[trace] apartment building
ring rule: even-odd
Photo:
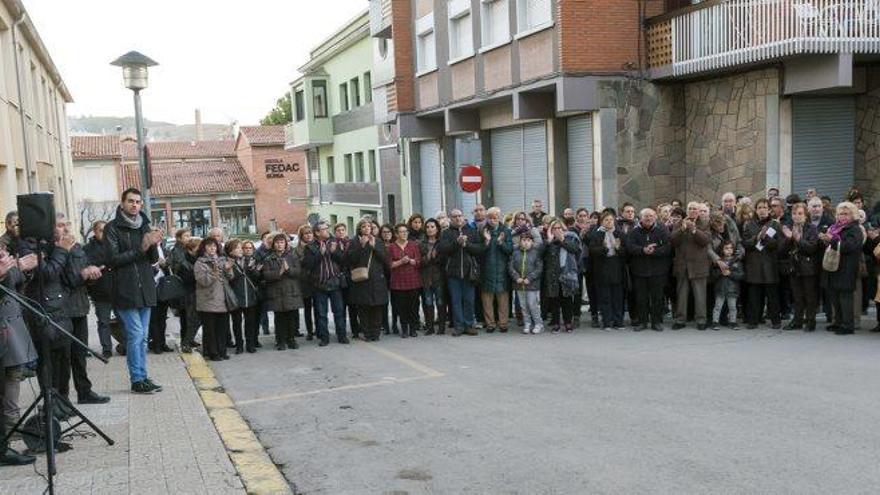
[[[302,76],[291,83],[293,111],[293,123],[287,127],[287,150],[303,150],[306,154],[311,220],[321,218],[334,223],[341,222],[347,224],[350,231],[361,217],[368,214],[381,220],[388,218],[383,209],[381,174],[378,159],[378,129],[374,121],[372,82],[372,41],[369,35],[369,16],[365,11],[347,23],[311,51],[309,61],[299,69]]]
[[[65,105],[73,100],[59,72],[20,0],[0,0],[0,211],[5,212],[16,208],[16,195],[34,192],[51,192],[55,193],[56,211],[73,214],[72,162],[68,140]]]
[[[722,189],[756,193],[777,185],[783,193],[803,193],[810,187],[839,201],[853,184],[875,200],[880,192],[880,121],[878,117],[880,90],[880,4],[873,0],[728,0],[670,3],[662,14],[648,19],[646,26],[651,79],[661,88],[660,107],[672,117],[665,122],[652,124],[650,133],[677,137],[671,141],[677,153],[664,157],[659,169],[682,171],[683,189],[695,197],[715,197]]]
[[[409,170],[412,209],[429,213],[458,206],[468,212],[476,202],[498,206],[506,211],[527,208],[534,199],[540,199],[553,210],[569,205],[590,207],[615,204],[628,184],[627,161],[633,161],[629,144],[618,136],[635,103],[627,100],[642,83],[638,78],[644,59],[640,19],[650,12],[661,13],[656,1],[649,9],[637,1],[589,0],[371,0],[371,30],[379,53],[388,49],[393,75],[375,78],[374,100],[377,122],[394,131],[388,133],[401,140],[398,146],[403,170]],[[464,193],[458,185],[459,170],[466,165],[481,165],[485,186],[477,193]],[[672,184],[650,184],[651,188],[672,190]]]

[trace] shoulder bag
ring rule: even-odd
[[[840,261],[840,253],[839,248],[835,249],[830,245],[826,250],[823,257],[822,263],[822,267],[824,271],[831,272],[835,272],[839,269]]]
[[[367,281],[369,278],[369,273],[372,259],[373,255],[373,251],[371,250],[366,267],[358,267],[351,270],[351,278],[352,282],[357,283]]]

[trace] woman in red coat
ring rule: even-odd
[[[408,240],[408,228],[406,224],[402,223],[395,226],[395,241],[389,245],[389,252],[391,264],[390,284],[392,304],[401,322],[400,338],[416,337],[419,324],[418,306],[420,289],[422,288],[422,284],[419,267],[421,262],[420,251],[418,243]]]

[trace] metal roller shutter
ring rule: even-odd
[[[523,162],[524,168],[522,176],[524,181],[525,195],[523,203],[519,208],[525,210],[530,208],[533,199],[540,199],[544,205],[549,205],[548,167],[547,154],[547,138],[545,122],[523,125]]]
[[[440,157],[439,146],[436,141],[428,141],[419,143],[419,154],[421,202],[421,214],[431,216],[442,208],[442,176],[440,164]]]
[[[491,132],[492,186],[494,205],[500,208],[505,213],[524,208],[525,189],[523,177],[523,135],[522,128],[518,126],[510,128],[496,129]]]
[[[462,167],[466,165],[475,165],[479,166],[482,164],[481,149],[481,141],[478,139],[464,138],[456,138],[455,142],[456,176],[457,181]],[[461,188],[456,182],[456,199],[455,204],[451,207],[460,208],[467,216],[471,213],[477,202],[477,193],[467,193],[461,190]]]
[[[815,187],[819,195],[829,195],[834,202],[842,200],[846,192],[854,183],[855,100],[851,97],[835,97],[833,98],[795,98],[792,102],[792,192],[802,196],[808,188]]]
[[[574,208],[586,207],[592,211],[596,208],[594,204],[595,198],[593,187],[593,144],[592,115],[587,115],[569,118],[567,124],[568,177],[569,185],[569,204]]]

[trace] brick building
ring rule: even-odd
[[[299,226],[306,222],[308,211],[308,199],[306,187],[306,164],[304,152],[285,150],[285,141],[284,126],[274,126],[242,126],[235,143],[235,153],[253,185],[257,227],[258,231],[283,229],[287,232],[295,232]]]

